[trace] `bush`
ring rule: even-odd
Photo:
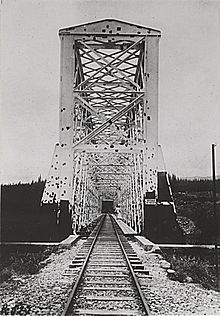
[[[206,288],[210,289],[217,290],[217,278],[215,273],[214,256],[214,251],[206,250],[205,251],[197,250],[190,250],[186,251],[182,250],[164,250],[163,253],[164,257],[171,263],[171,267],[176,271],[175,275],[175,279],[181,282],[187,282],[188,277],[192,278],[193,282],[200,284]],[[196,255],[195,253],[200,251],[201,253]],[[188,252],[188,254],[185,253]]]

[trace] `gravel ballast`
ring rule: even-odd
[[[163,257],[159,254],[151,252],[147,252],[135,242],[131,242],[133,249],[137,252],[145,267],[145,269],[149,271],[149,275],[153,278],[148,278],[140,277],[139,279],[142,289],[144,290],[145,296],[150,306],[151,313],[156,315],[192,315],[190,314],[199,315],[220,315],[220,293],[216,291],[204,289],[201,285],[193,283],[182,283],[178,281],[173,281],[168,278],[167,269],[165,266]]]
[[[61,315],[64,305],[66,301],[72,285],[77,275],[71,274],[67,276],[64,275],[65,270],[68,270],[69,265],[75,256],[77,251],[81,246],[83,242],[81,239],[77,244],[70,249],[61,250],[57,253],[52,253],[47,260],[47,265],[41,269],[39,273],[35,275],[14,276],[10,282],[3,282],[0,286],[1,297],[0,310],[1,315]]]
[[[76,275],[65,276],[64,273],[68,268],[76,254],[77,250],[82,246],[83,241],[79,240],[76,245],[59,253],[53,253],[47,260],[47,264],[37,275],[19,276],[15,277],[9,282],[5,282],[0,285],[1,299],[0,311],[4,305],[7,309],[7,315],[12,315],[12,311],[17,312],[13,315],[56,315],[61,315],[63,308],[75,279]],[[201,285],[192,283],[181,283],[177,281],[169,280],[166,268],[162,268],[164,259],[158,254],[144,251],[136,242],[131,242],[132,247],[138,254],[144,264],[146,270],[149,270],[151,278],[142,276],[139,278],[140,283],[150,307],[152,314],[159,315],[220,315],[220,293],[212,290],[204,289]],[[1,315],[5,315],[6,313],[1,313]]]

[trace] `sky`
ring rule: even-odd
[[[160,43],[159,96],[159,142],[162,146],[165,161],[168,172],[173,173],[180,177],[211,176],[211,143],[217,143],[216,150],[217,174],[220,174],[220,44],[219,1],[208,0],[81,0],[1,0],[1,143],[2,183],[23,182],[30,181],[41,175],[44,179],[49,171],[54,145],[58,140],[59,77],[60,63],[60,44],[57,29],[106,18],[113,18],[139,24],[161,30],[162,34]]]

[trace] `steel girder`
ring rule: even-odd
[[[160,32],[147,28],[120,21],[108,19],[84,25],[64,29],[60,31],[61,45],[61,78],[60,107],[60,139],[55,148],[51,166],[42,199],[42,203],[59,203],[63,200],[68,201],[72,217],[72,224],[74,232],[97,216],[101,211],[101,201],[106,200],[112,200],[115,207],[119,208],[124,220],[138,232],[142,230],[144,211],[144,203],[155,204],[157,200],[157,181],[158,159],[157,119],[158,55],[158,43]]]

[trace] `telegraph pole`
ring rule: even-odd
[[[217,285],[219,291],[220,289],[220,277],[219,273],[218,254],[218,222],[216,206],[216,179],[215,160],[215,150],[216,144],[212,144],[212,170],[213,188],[213,202],[214,220],[215,224],[214,224],[215,242],[215,261],[216,267]]]

